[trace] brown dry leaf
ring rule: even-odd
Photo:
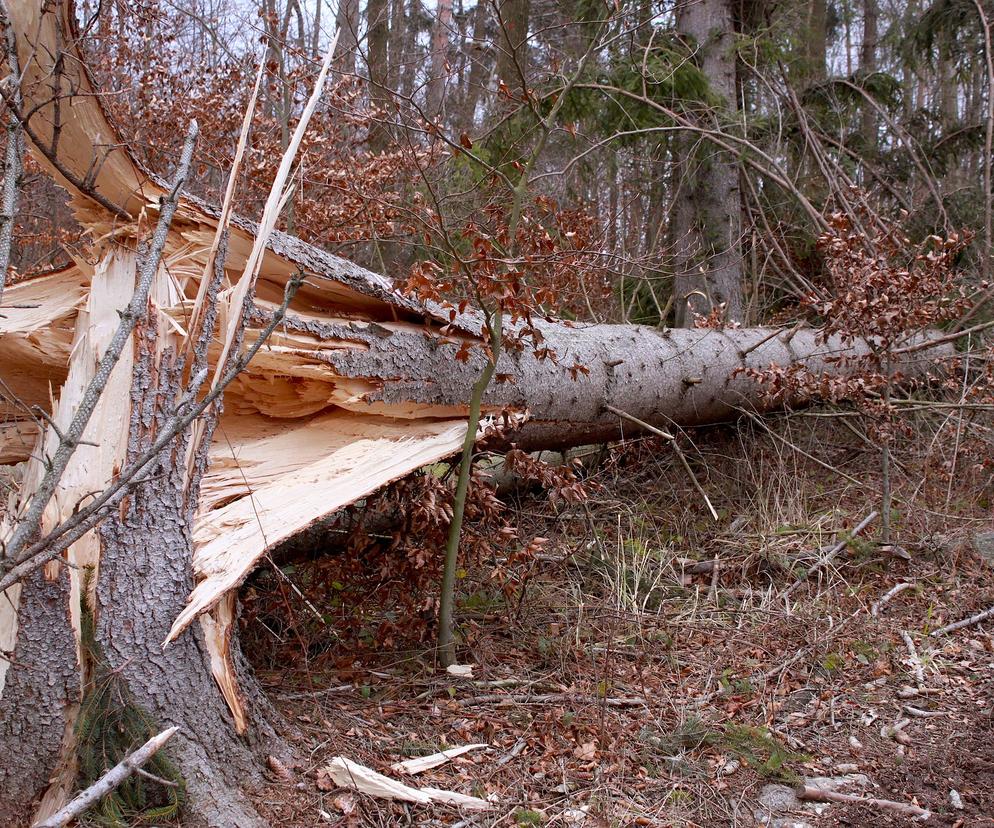
[[[320,791],[327,792],[333,790],[338,787],[332,778],[327,768],[320,768],[317,773],[316,785]]]
[[[585,761],[593,761],[596,757],[597,753],[596,742],[590,741],[577,746],[573,751],[573,754],[575,758]]]
[[[344,794],[335,797],[332,802],[333,805],[338,811],[347,816],[353,812],[356,806],[355,797],[350,794]]]

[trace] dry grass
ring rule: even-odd
[[[950,422],[922,413],[911,438],[898,449],[896,539],[913,560],[886,556],[872,542],[872,529],[785,598],[783,590],[824,558],[824,549],[877,505],[877,456],[858,434],[827,417],[800,415],[738,429],[699,434],[688,454],[721,519],[716,523],[668,447],[647,439],[617,449],[592,477],[599,487],[588,504],[556,509],[540,496],[523,496],[512,504],[523,536],[550,537],[519,604],[486,590],[487,571],[469,573],[464,582],[462,661],[475,665],[475,679],[461,681],[435,671],[431,649],[406,641],[391,650],[338,651],[333,658],[309,659],[306,687],[288,689],[302,672],[279,670],[272,656],[258,667],[271,684],[278,706],[299,726],[311,761],[296,772],[302,791],[278,779],[264,795],[275,821],[288,825],[750,825],[761,785],[821,774],[853,762],[880,786],[875,795],[923,804],[941,813],[938,824],[982,825],[994,808],[994,754],[989,737],[994,643],[983,627],[941,641],[922,637],[930,629],[994,602],[992,573],[969,552],[968,537],[990,523],[986,475],[963,461],[951,491],[948,483]],[[470,754],[425,775],[421,783],[494,798],[498,806],[483,819],[440,808],[392,804],[318,787],[319,768],[339,754],[386,772],[396,758],[468,742],[488,742],[492,750]],[[881,728],[907,716],[898,688],[913,683],[900,630],[916,637],[929,688],[913,703],[943,715],[910,719],[910,746],[881,735]],[[836,804],[821,817],[803,816],[810,824],[893,824],[882,813]],[[873,618],[869,606],[894,584],[909,579],[916,583]],[[947,789],[957,785],[967,809],[951,812]],[[974,746],[966,756],[950,747],[949,739],[968,739]],[[288,640],[280,646],[290,650],[314,643]]]

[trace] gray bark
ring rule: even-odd
[[[449,36],[452,26],[452,0],[437,0],[437,13],[432,30],[431,60],[427,88],[427,106],[426,113],[429,117],[441,120],[448,71],[446,67],[449,57]]]
[[[192,587],[192,541],[190,531],[196,492],[186,493],[184,481],[186,437],[181,437],[157,459],[158,467],[127,502],[125,510],[112,514],[100,527],[102,554],[96,593],[97,640],[111,669],[119,672],[135,699],[160,727],[181,726],[168,751],[182,771],[190,801],[184,824],[203,824],[215,828],[264,826],[242,790],[260,782],[266,753],[287,756],[288,748],[270,724],[272,712],[248,675],[242,676],[252,709],[254,727],[243,742],[235,735],[226,705],[215,687],[203,638],[198,625],[168,647],[161,647],[174,617],[180,612]],[[129,461],[144,453],[167,418],[180,386],[181,368],[168,352],[159,366],[153,365],[154,333],[146,332],[145,348],[134,373]]]
[[[528,37],[530,22],[530,0],[501,0],[497,4],[499,28],[497,43],[498,48],[496,66],[497,77],[505,83],[513,95],[520,98],[527,94],[528,76]]]
[[[816,330],[801,330],[793,334],[760,328],[661,330],[645,326],[561,324],[542,322],[538,324],[546,345],[556,353],[557,360],[538,361],[529,350],[502,353],[495,373],[509,381],[492,383],[483,400],[488,407],[508,406],[529,411],[532,419],[519,436],[522,443],[535,448],[552,448],[610,438],[619,432],[618,419],[604,408],[608,403],[652,424],[693,426],[735,419],[743,407],[755,412],[783,406],[767,399],[761,386],[740,372],[747,368],[762,369],[772,364],[803,364],[817,373],[839,374],[847,370],[831,359],[843,352],[852,357],[870,353],[862,341],[846,347],[837,337],[819,345]],[[364,342],[368,348],[318,351],[340,376],[381,380],[382,388],[372,396],[372,401],[464,406],[486,361],[480,349],[473,349],[467,362],[455,360],[455,346],[443,345],[419,332],[318,325],[288,317],[283,324],[328,339],[346,339]],[[949,344],[908,355],[894,368],[906,376],[922,376],[934,365],[936,357],[951,353]]]
[[[22,828],[30,823],[30,816],[55,772],[65,731],[80,700],[81,688],[75,639],[68,618],[69,592],[64,568],[56,580],[48,582],[39,569],[23,582],[18,617],[18,635],[0,702],[0,828]]]
[[[358,46],[359,12],[358,0],[343,0],[339,1],[336,24],[339,30],[339,39],[336,46],[335,67],[338,71],[344,74],[353,74],[356,69],[356,54]]]
[[[724,317],[730,321],[741,321],[744,308],[740,243],[741,227],[741,205],[737,164],[734,157],[688,134],[677,143],[679,190],[674,219],[674,281],[676,320],[679,326],[692,326],[695,313],[707,316],[714,307],[725,304]],[[677,7],[677,27],[679,32],[696,50],[696,61],[708,79],[712,92],[721,99],[720,115],[731,118],[737,110],[732,8],[728,0],[681,0]]]
[[[879,12],[877,0],[863,0],[863,23],[862,40],[860,54],[860,73],[863,77],[864,81],[877,71],[878,21]],[[876,112],[868,102],[863,105],[861,121],[861,130],[867,151],[872,151],[876,149],[876,137],[877,121]]]
[[[366,7],[367,21],[367,66],[371,104],[381,111],[379,123],[374,123],[370,128],[370,146],[375,151],[382,151],[389,142],[389,131],[386,126],[387,112],[389,104],[388,73],[388,47],[389,33],[387,0],[369,0]]]
[[[24,139],[20,123],[14,112],[9,112],[7,119],[7,136],[2,187],[0,191],[0,299],[1,301],[9,267],[18,196],[23,168]],[[8,17],[5,6],[0,5],[0,24],[4,29],[8,67],[13,77],[19,79],[13,86],[13,102],[19,109],[22,103],[19,85],[20,74],[17,53],[15,34]]]
[[[488,3],[483,0],[478,0],[473,17],[473,28],[471,40],[466,46],[470,68],[462,106],[462,128],[468,131],[475,125],[477,108],[483,93],[483,88],[490,73],[490,66],[492,59],[490,44],[487,34],[489,11]]]

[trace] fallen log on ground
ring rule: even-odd
[[[75,784],[74,727],[88,667],[81,617],[92,612],[99,650],[155,725],[182,727],[170,748],[186,779],[192,810],[206,825],[262,825],[240,790],[260,779],[261,759],[289,749],[273,732],[269,707],[242,666],[236,640],[236,588],[270,548],[338,509],[417,469],[459,451],[467,429],[466,404],[484,358],[477,348],[465,364],[454,357],[462,343],[479,341],[479,323],[471,312],[451,323],[446,310],[405,298],[388,280],[277,231],[260,251],[255,224],[233,218],[223,260],[215,261],[224,213],[184,196],[170,224],[143,316],[40,520],[43,534],[64,523],[115,482],[122,469],[152,443],[194,381],[192,364],[217,372],[235,332],[243,350],[275,319],[288,283],[302,272],[303,282],[269,341],[224,393],[224,412],[214,409],[156,456],[150,473],[56,560],[5,592],[0,608],[0,826],[49,816],[67,801]],[[71,3],[21,0],[8,4],[22,62],[28,143],[43,167],[68,191],[76,214],[94,244],[69,267],[6,289],[1,327],[0,462],[25,461],[20,491],[9,506],[0,535],[6,543],[30,508],[47,465],[135,291],[135,274],[169,190],[135,164],[102,109],[79,52]],[[833,357],[866,353],[866,344],[819,343],[816,332],[755,329],[661,331],[644,327],[541,323],[542,333],[559,360],[539,362],[528,354],[504,354],[497,370],[511,380],[492,386],[484,402],[491,416],[509,410],[529,420],[506,439],[527,447],[558,447],[612,438],[628,427],[606,404],[652,424],[694,425],[728,419],[742,406],[761,411],[769,403],[740,369],[801,362],[815,371],[839,371]],[[899,366],[906,374],[922,371],[935,356],[917,351]],[[247,290],[252,299],[245,317],[235,300]],[[243,276],[258,257],[258,274],[248,286]]]

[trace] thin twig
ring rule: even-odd
[[[914,642],[910,635],[907,631],[901,630],[900,634],[903,641],[909,654],[909,661],[911,669],[915,677],[917,686],[921,689],[925,684],[925,679],[924,670]]]
[[[813,571],[828,564],[847,546],[849,542],[863,532],[880,515],[875,509],[861,521],[848,535],[831,547],[825,555],[816,565],[811,567],[806,574],[799,578],[778,596],[778,600],[787,597],[805,582]]]
[[[877,601],[872,604],[871,609],[871,616],[877,617],[881,609],[892,599],[902,592],[914,586],[914,582],[902,582],[895,586],[886,593]]]
[[[851,482],[863,487],[866,483],[857,479],[837,468],[821,460],[775,432],[759,417],[754,414],[746,408],[737,407],[736,409],[747,416],[755,423],[761,427],[772,437],[793,450],[829,471],[842,477]]]
[[[719,517],[707,494],[698,479],[677,441],[675,436],[613,406],[605,403],[604,408],[654,434],[668,440],[687,472],[693,484],[704,500],[713,518],[717,522]]]
[[[929,637],[938,637],[966,627],[975,625],[994,617],[994,606],[984,611],[968,618],[945,626],[932,632]]]

